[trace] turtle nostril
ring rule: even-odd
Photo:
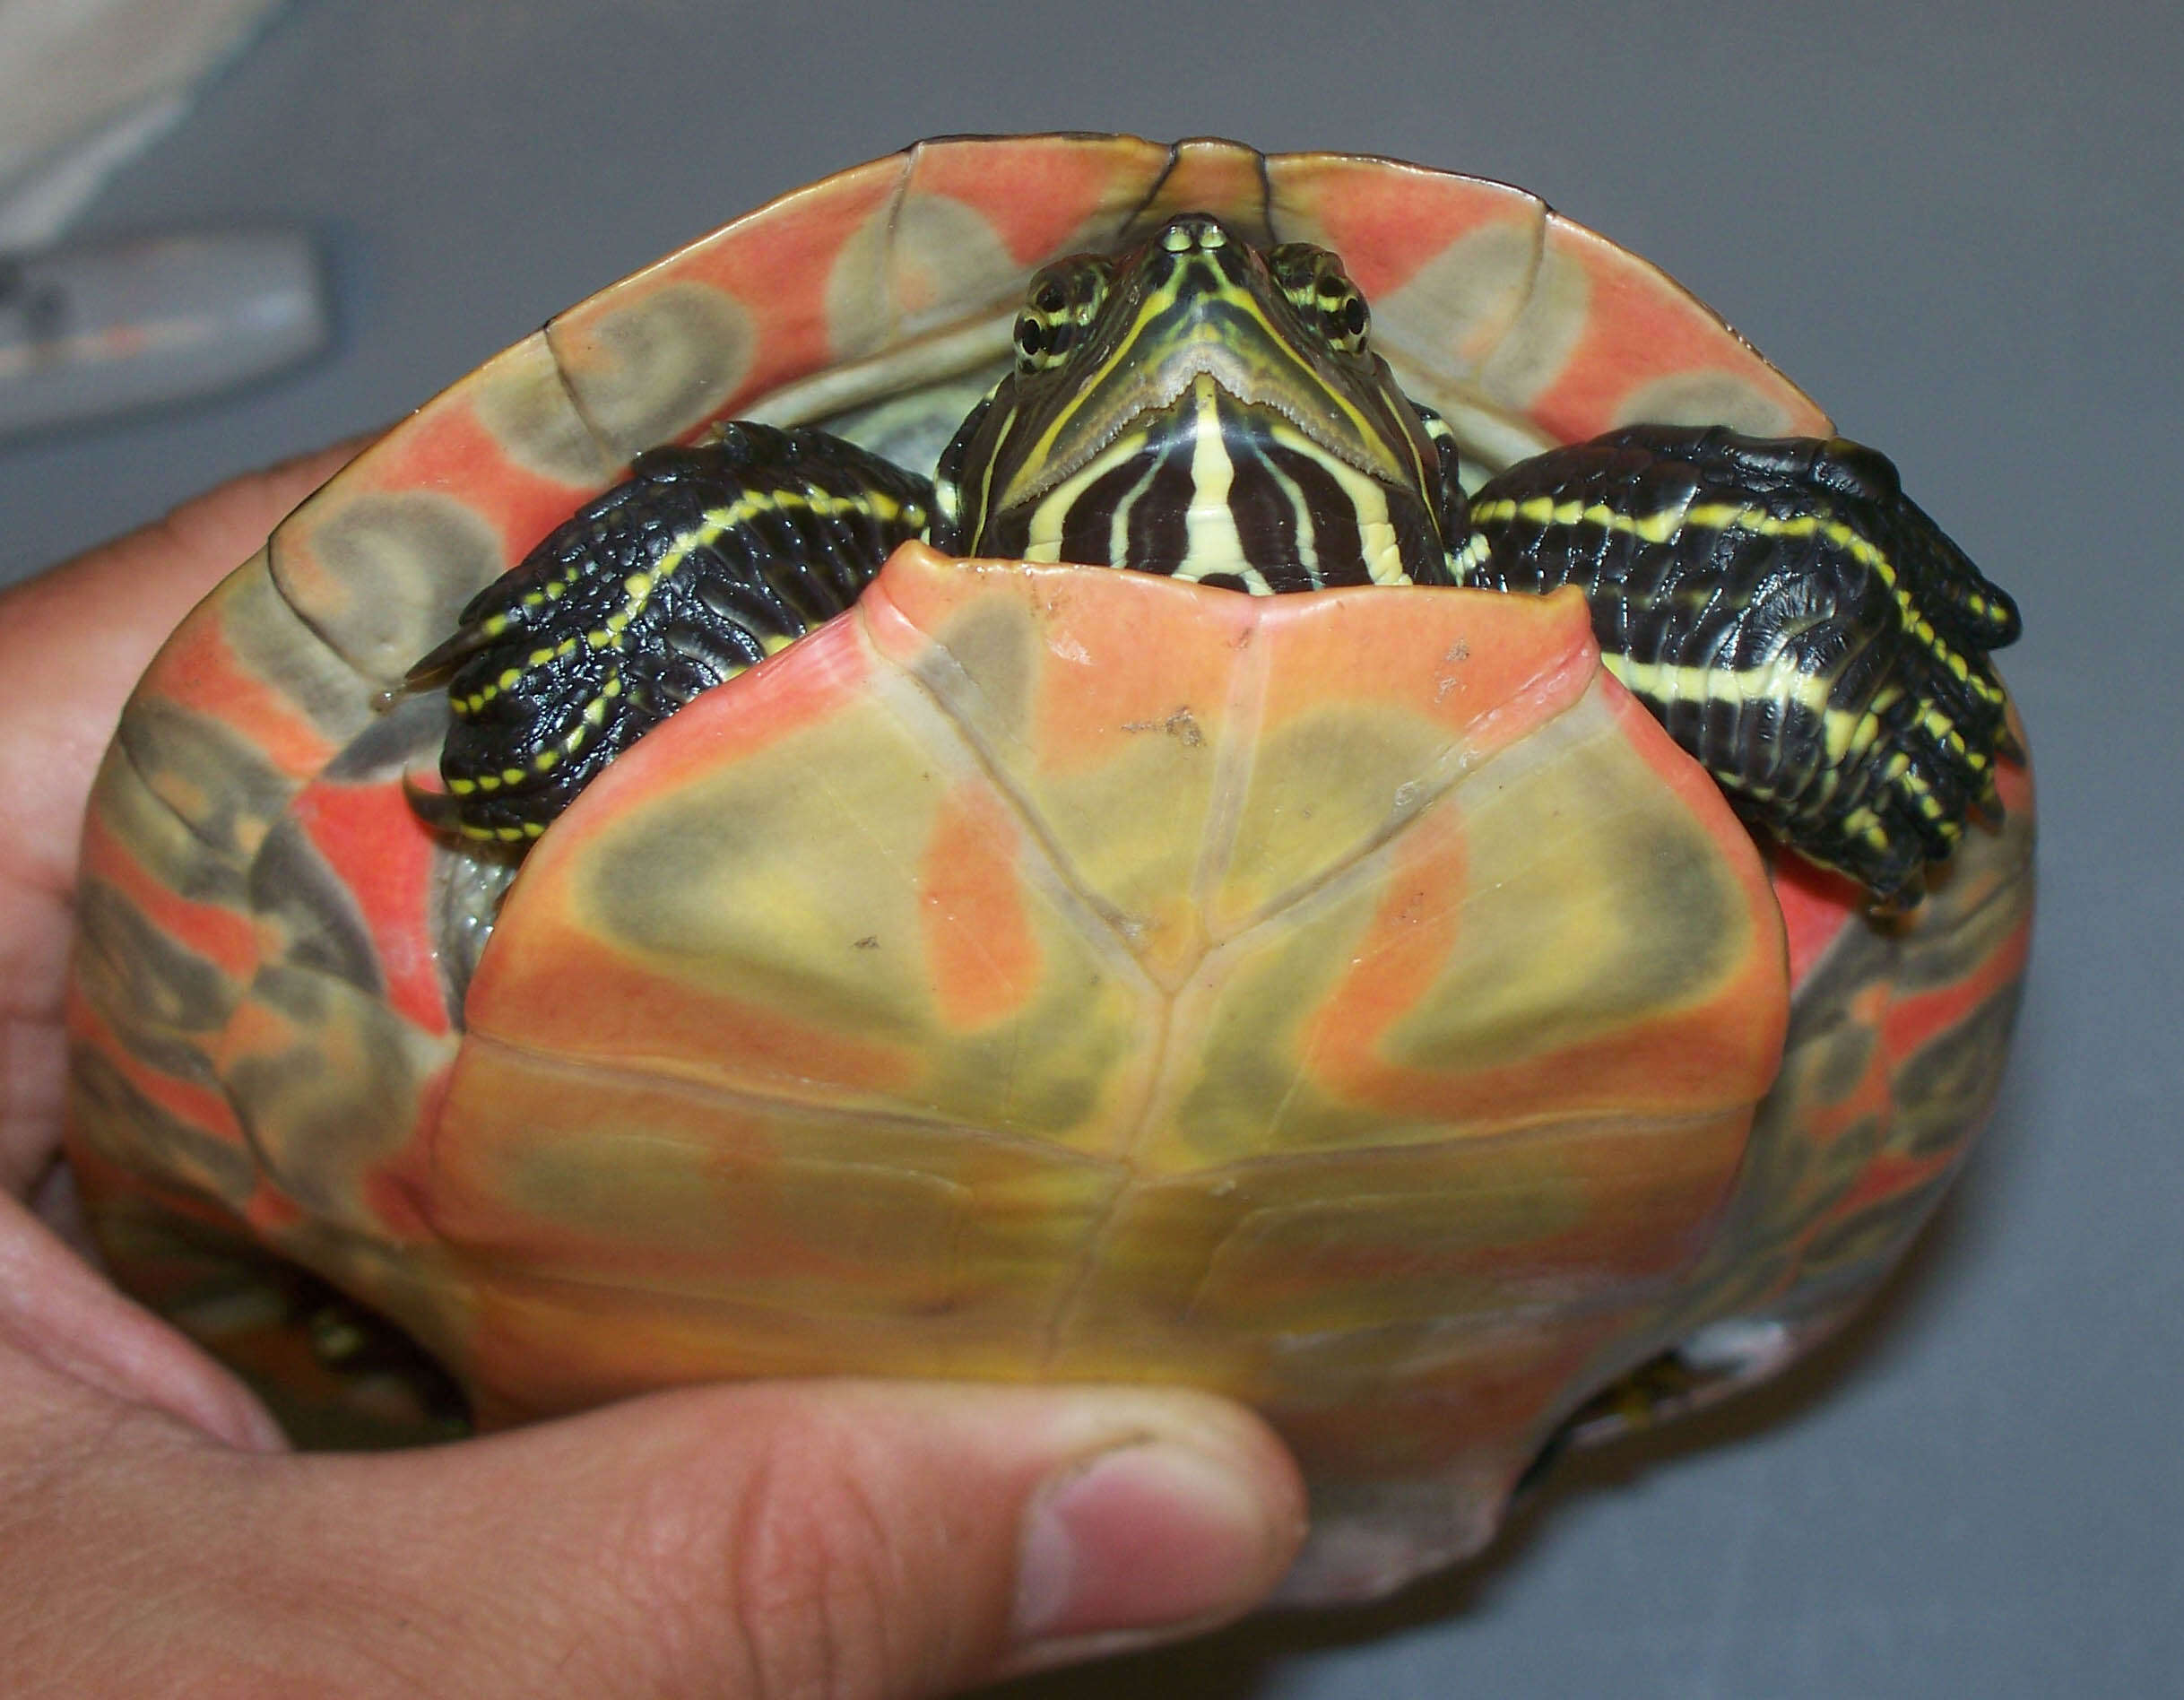
[[[1170,253],[1218,249],[1226,244],[1227,233],[1217,220],[1207,214],[1195,213],[1175,216],[1161,231],[1159,246]]]

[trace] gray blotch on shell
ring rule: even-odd
[[[278,937],[278,958],[292,965],[336,977],[375,997],[385,995],[385,983],[369,929],[354,892],[324,858],[294,818],[285,818],[268,835],[252,867],[249,885],[252,912],[262,938]]]
[[[1790,429],[1790,416],[1779,399],[1759,393],[1743,375],[1725,370],[1679,372],[1636,387],[1628,395],[1616,422],[1698,426],[1722,425],[1752,436],[1780,436]]]
[[[117,743],[143,788],[182,825],[210,858],[239,873],[296,790],[296,783],[270,765],[263,750],[233,726],[165,698],[152,698],[134,702],[117,731]],[[94,806],[105,807],[109,800],[102,790]],[[177,889],[195,896],[178,880]]]
[[[616,305],[611,294],[581,320],[581,330],[556,320],[545,332],[571,397],[594,436],[621,462],[647,448],[680,438],[721,412],[750,369],[756,338],[746,310],[724,293],[691,282],[646,285],[625,304]]]
[[[372,1165],[393,1155],[413,1132],[423,1083],[451,1054],[456,1040],[421,1033],[382,1000],[339,978],[292,964],[264,965],[245,998],[269,1015],[264,1031],[292,1031],[298,1039],[290,1048],[231,1055],[224,1071],[230,1098],[270,1178],[309,1213],[377,1238],[386,1228],[363,1196],[362,1184]]]
[[[257,1168],[247,1152],[164,1110],[143,1096],[107,1058],[93,1047],[80,1045],[74,1049],[70,1079],[70,1122],[110,1160],[149,1173],[169,1175],[239,1210],[255,1187]]]
[[[575,403],[544,332],[540,332],[520,343],[478,371],[471,380],[476,413],[514,464],[546,478],[588,490],[613,481],[620,463],[611,450],[598,440]]]
[[[286,582],[282,589],[322,638],[368,679],[392,685],[455,627],[463,606],[507,566],[499,539],[487,521],[457,499],[427,491],[360,496],[314,526],[310,544],[325,570],[354,593],[330,607],[325,597],[301,599]],[[282,556],[276,547],[272,566],[276,580],[283,579]]]
[[[125,896],[104,880],[87,877],[79,887],[75,903],[79,934],[76,969],[82,990],[132,1052],[169,1074],[210,1084],[213,1071],[202,1049],[224,1026],[242,988],[220,966],[203,958],[153,923]]]

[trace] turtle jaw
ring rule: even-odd
[[[1174,218],[1142,248],[1117,265],[1089,258],[1035,282],[1018,340],[1026,358],[966,425],[942,462],[943,501],[961,504],[951,542],[975,552],[1062,559],[1259,584],[1233,548],[1141,555],[1117,506],[1139,466],[1138,494],[1159,482],[1160,509],[1209,519],[1238,479],[1254,476],[1279,493],[1259,501],[1277,530],[1311,534],[1329,525],[1405,533],[1349,577],[1399,582],[1407,576],[1435,577],[1451,468],[1424,421],[1397,387],[1384,362],[1363,347],[1363,303],[1348,346],[1336,342],[1259,252],[1208,214]],[[1075,317],[1042,347],[1038,304],[1069,294]],[[1308,253],[1354,297],[1333,258],[1318,250],[1276,250],[1277,255]],[[1326,582],[1306,559],[1301,588]]]
[[[1434,508],[1414,490],[1384,482],[1330,455],[1281,408],[1241,399],[1211,371],[1187,371],[1173,402],[1148,412],[1040,497],[992,516],[980,540],[982,551],[1031,561],[1117,566],[1264,594],[1350,583],[1435,582],[1443,554]]]

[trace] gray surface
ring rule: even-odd
[[[2177,1137],[2184,861],[2174,746],[2183,726],[2180,282],[2184,280],[2184,54],[2153,6],[1998,9],[1807,4],[1794,17],[1710,6],[1142,4],[878,6],[302,0],[166,144],[115,184],[87,229],[295,218],[319,232],[332,257],[343,334],[336,354],[307,374],[192,412],[0,450],[0,577],[27,572],[236,470],[392,419],[565,303],[779,190],[937,131],[1089,126],[1385,152],[1520,181],[1688,281],[1860,436],[1890,450],[1916,493],[2024,605],[2029,638],[2004,661],[2031,728],[2043,794],[2042,910],[2030,1001],[2002,1108],[1957,1195],[1876,1313],[1784,1387],[1685,1430],[1570,1469],[1486,1564],[1361,1617],[1263,1620],[1192,1650],[1036,1687],[1037,1693],[1280,1696],[2184,1695],[2184,1143]]]

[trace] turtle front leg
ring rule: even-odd
[[[458,630],[411,669],[412,689],[446,683],[454,716],[440,761],[446,792],[412,791],[412,804],[430,824],[474,840],[521,845],[534,837],[621,750],[703,690],[727,680],[848,608],[898,543],[923,534],[932,501],[930,483],[826,432],[730,422],[712,442],[639,455],[629,479],[585,507],[464,609]]]
[[[1640,426],[1538,455],[1491,480],[1472,498],[1468,540],[1451,557],[1459,584],[1542,594],[1569,585],[1586,594],[1607,666],[1716,778],[1745,817],[1817,862],[1857,877],[1885,904],[1916,903],[1928,863],[1950,854],[1973,810],[1996,812],[1995,760],[2011,749],[2004,692],[1987,655],[2019,634],[2017,610],[1902,490],[1894,466],[1878,453],[1841,439],[1753,439],[1720,429]]]

